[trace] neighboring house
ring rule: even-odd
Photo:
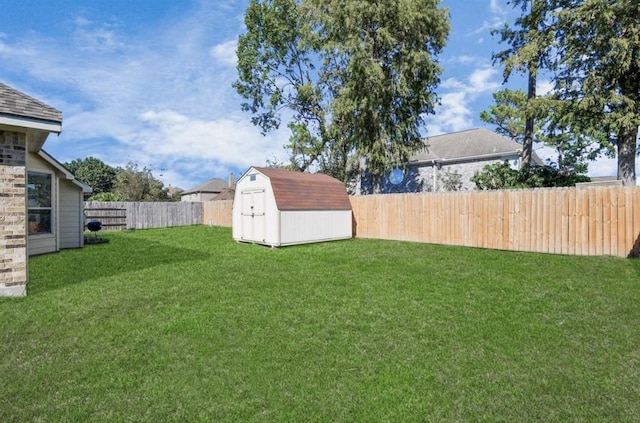
[[[522,145],[485,128],[477,128],[464,131],[429,137],[424,140],[425,148],[412,156],[404,169],[399,169],[382,178],[381,185],[381,193],[428,192],[435,192],[455,190],[475,190],[475,184],[470,180],[473,175],[487,165],[507,161],[515,168],[519,167],[522,149]],[[373,193],[373,179],[366,174],[360,178],[360,185],[355,193],[364,194]],[[542,161],[534,151],[533,160],[536,165],[543,165]]]
[[[233,191],[235,184],[234,174],[230,174],[228,183],[219,178],[215,178],[193,188],[182,192],[181,195],[181,201],[186,202],[198,202],[218,200],[229,199],[233,199]]]
[[[91,188],[80,182],[58,162],[41,148],[50,133],[61,133],[62,115],[60,111],[0,82],[0,195],[1,199],[0,210],[0,296],[26,296],[26,285],[28,281],[28,255],[54,252],[64,248],[76,248],[83,246],[84,215],[83,210],[83,194],[91,192]]]

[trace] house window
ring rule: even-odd
[[[28,172],[27,192],[28,210],[28,231],[29,235],[48,234],[52,233],[52,176],[46,173]]]

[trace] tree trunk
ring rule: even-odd
[[[636,174],[635,165],[637,146],[638,127],[626,127],[621,129],[618,135],[617,144],[618,170],[617,179],[621,180],[624,186],[636,186]]]
[[[527,102],[525,126],[525,131],[522,150],[522,155],[520,165],[521,168],[531,164],[532,159],[533,143],[534,119],[531,109],[531,102],[536,96],[536,71],[535,66],[530,66],[529,69]]]

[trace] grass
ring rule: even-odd
[[[191,422],[196,421],[258,421],[263,422],[334,421],[460,421],[631,422],[640,420],[640,261],[606,257],[569,257],[359,239],[275,249],[232,242],[229,229],[199,226],[105,234],[110,242],[30,259],[29,297],[0,300],[0,422],[77,421]]]

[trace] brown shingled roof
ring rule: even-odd
[[[252,167],[270,179],[271,184],[278,209],[282,211],[305,210],[351,210],[351,206],[347,192],[343,183],[336,179],[324,174],[313,174],[305,172],[297,172],[270,168]]]
[[[218,178],[214,178],[206,182],[188,190],[182,192],[181,195],[184,195],[196,193],[220,193],[229,187],[227,182]]]
[[[0,82],[0,115],[7,115],[25,118],[41,120],[59,123],[62,123],[62,113],[58,110],[7,85]]]

